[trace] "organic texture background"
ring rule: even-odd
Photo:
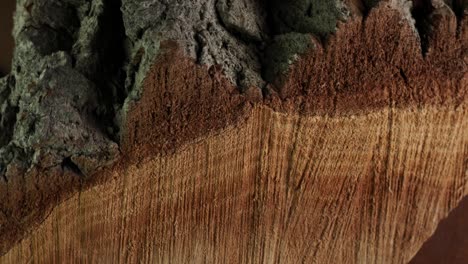
[[[468,263],[468,198],[465,198],[457,209],[454,210],[446,220],[442,221],[434,236],[425,244],[414,259],[412,263]],[[12,55],[13,45],[13,39],[11,35],[12,21],[12,16],[15,4],[15,0],[4,0],[0,2],[0,76],[2,76],[10,71],[10,63]],[[440,175],[442,178],[444,175]]]

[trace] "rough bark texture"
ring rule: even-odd
[[[467,194],[467,125],[466,112],[468,27],[466,5],[464,1],[313,1],[258,1],[200,0],[196,1],[70,0],[60,2],[45,0],[18,0],[14,34],[17,42],[11,75],[0,80],[0,229],[0,252],[6,253],[2,260],[14,263],[27,255],[39,262],[74,260],[186,262],[193,259],[211,262],[240,262],[397,263],[409,261],[442,218]],[[124,247],[125,254],[111,255]],[[26,232],[32,232],[20,242]]]

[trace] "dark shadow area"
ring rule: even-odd
[[[459,206],[452,211],[447,218],[440,222],[433,236],[427,241],[423,245],[417,254],[410,263],[413,264],[464,264],[468,263],[468,195],[460,202]]]
[[[415,26],[419,34],[421,42],[421,47],[423,55],[427,54],[429,43],[429,36],[432,28],[431,21],[431,15],[434,10],[431,0],[413,0],[413,5],[412,14],[415,21]]]
[[[16,1],[14,0],[2,0],[0,3],[0,78],[7,74],[10,70],[11,61],[13,52],[14,45],[14,41],[12,36],[13,20],[13,14],[15,9]]]
[[[103,130],[109,137],[118,142],[119,126],[115,123],[116,111],[116,107],[122,106],[128,94],[125,90],[125,86],[126,74],[123,66],[126,62],[125,38],[126,40],[125,30],[121,8],[121,0],[104,0],[105,12],[100,16],[99,21],[100,27],[95,40],[96,45],[94,51],[97,55],[97,59],[93,69],[89,72],[87,77],[91,79],[99,88],[99,99],[102,103],[102,107],[98,108],[96,115],[104,127],[109,128]]]

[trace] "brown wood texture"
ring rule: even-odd
[[[467,122],[465,109],[438,109],[427,107],[417,110],[394,109],[377,111],[366,115],[345,117],[313,117],[278,113],[267,107],[256,107],[246,122],[191,143],[175,154],[149,158],[128,167],[108,171],[112,179],[105,183],[80,192],[54,209],[42,224],[0,259],[0,263],[139,263],[408,263],[438,224],[468,191],[465,167],[467,150]]]
[[[343,24],[324,46],[320,44],[297,61],[281,84],[269,84],[264,95],[258,87],[251,87],[243,94],[223,76],[222,68],[200,66],[177,49],[177,43],[161,42],[162,51],[143,83],[143,97],[131,105],[125,116],[121,146],[122,154],[117,163],[90,177],[81,178],[69,170],[42,171],[36,168],[2,186],[2,210],[14,213],[0,215],[0,248],[7,253],[0,257],[0,263],[407,263],[413,259],[414,263],[463,263],[464,237],[452,230],[435,236],[436,244],[424,242],[431,237],[438,225],[468,192],[467,59],[468,19],[459,20],[451,13],[437,14],[426,52],[422,51],[420,40],[411,24],[392,8],[383,5],[363,19],[355,19]],[[458,213],[458,232],[463,232],[464,215]]]

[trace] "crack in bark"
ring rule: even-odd
[[[61,165],[62,170],[68,169],[74,173],[75,174],[81,177],[84,177],[84,175],[83,173],[77,164],[72,161],[71,157],[67,157],[63,159]]]
[[[0,148],[4,146],[10,142],[12,138],[14,130],[14,126],[16,122],[16,115],[19,111],[18,107],[13,104],[9,98],[10,95],[15,85],[15,80],[14,76],[7,76],[0,80],[0,132]]]
[[[419,34],[422,53],[425,58],[429,45],[429,36],[431,32],[432,27],[431,22],[431,15],[435,9],[432,4],[432,0],[413,0],[413,7],[411,12],[413,17],[415,21],[415,26]]]

